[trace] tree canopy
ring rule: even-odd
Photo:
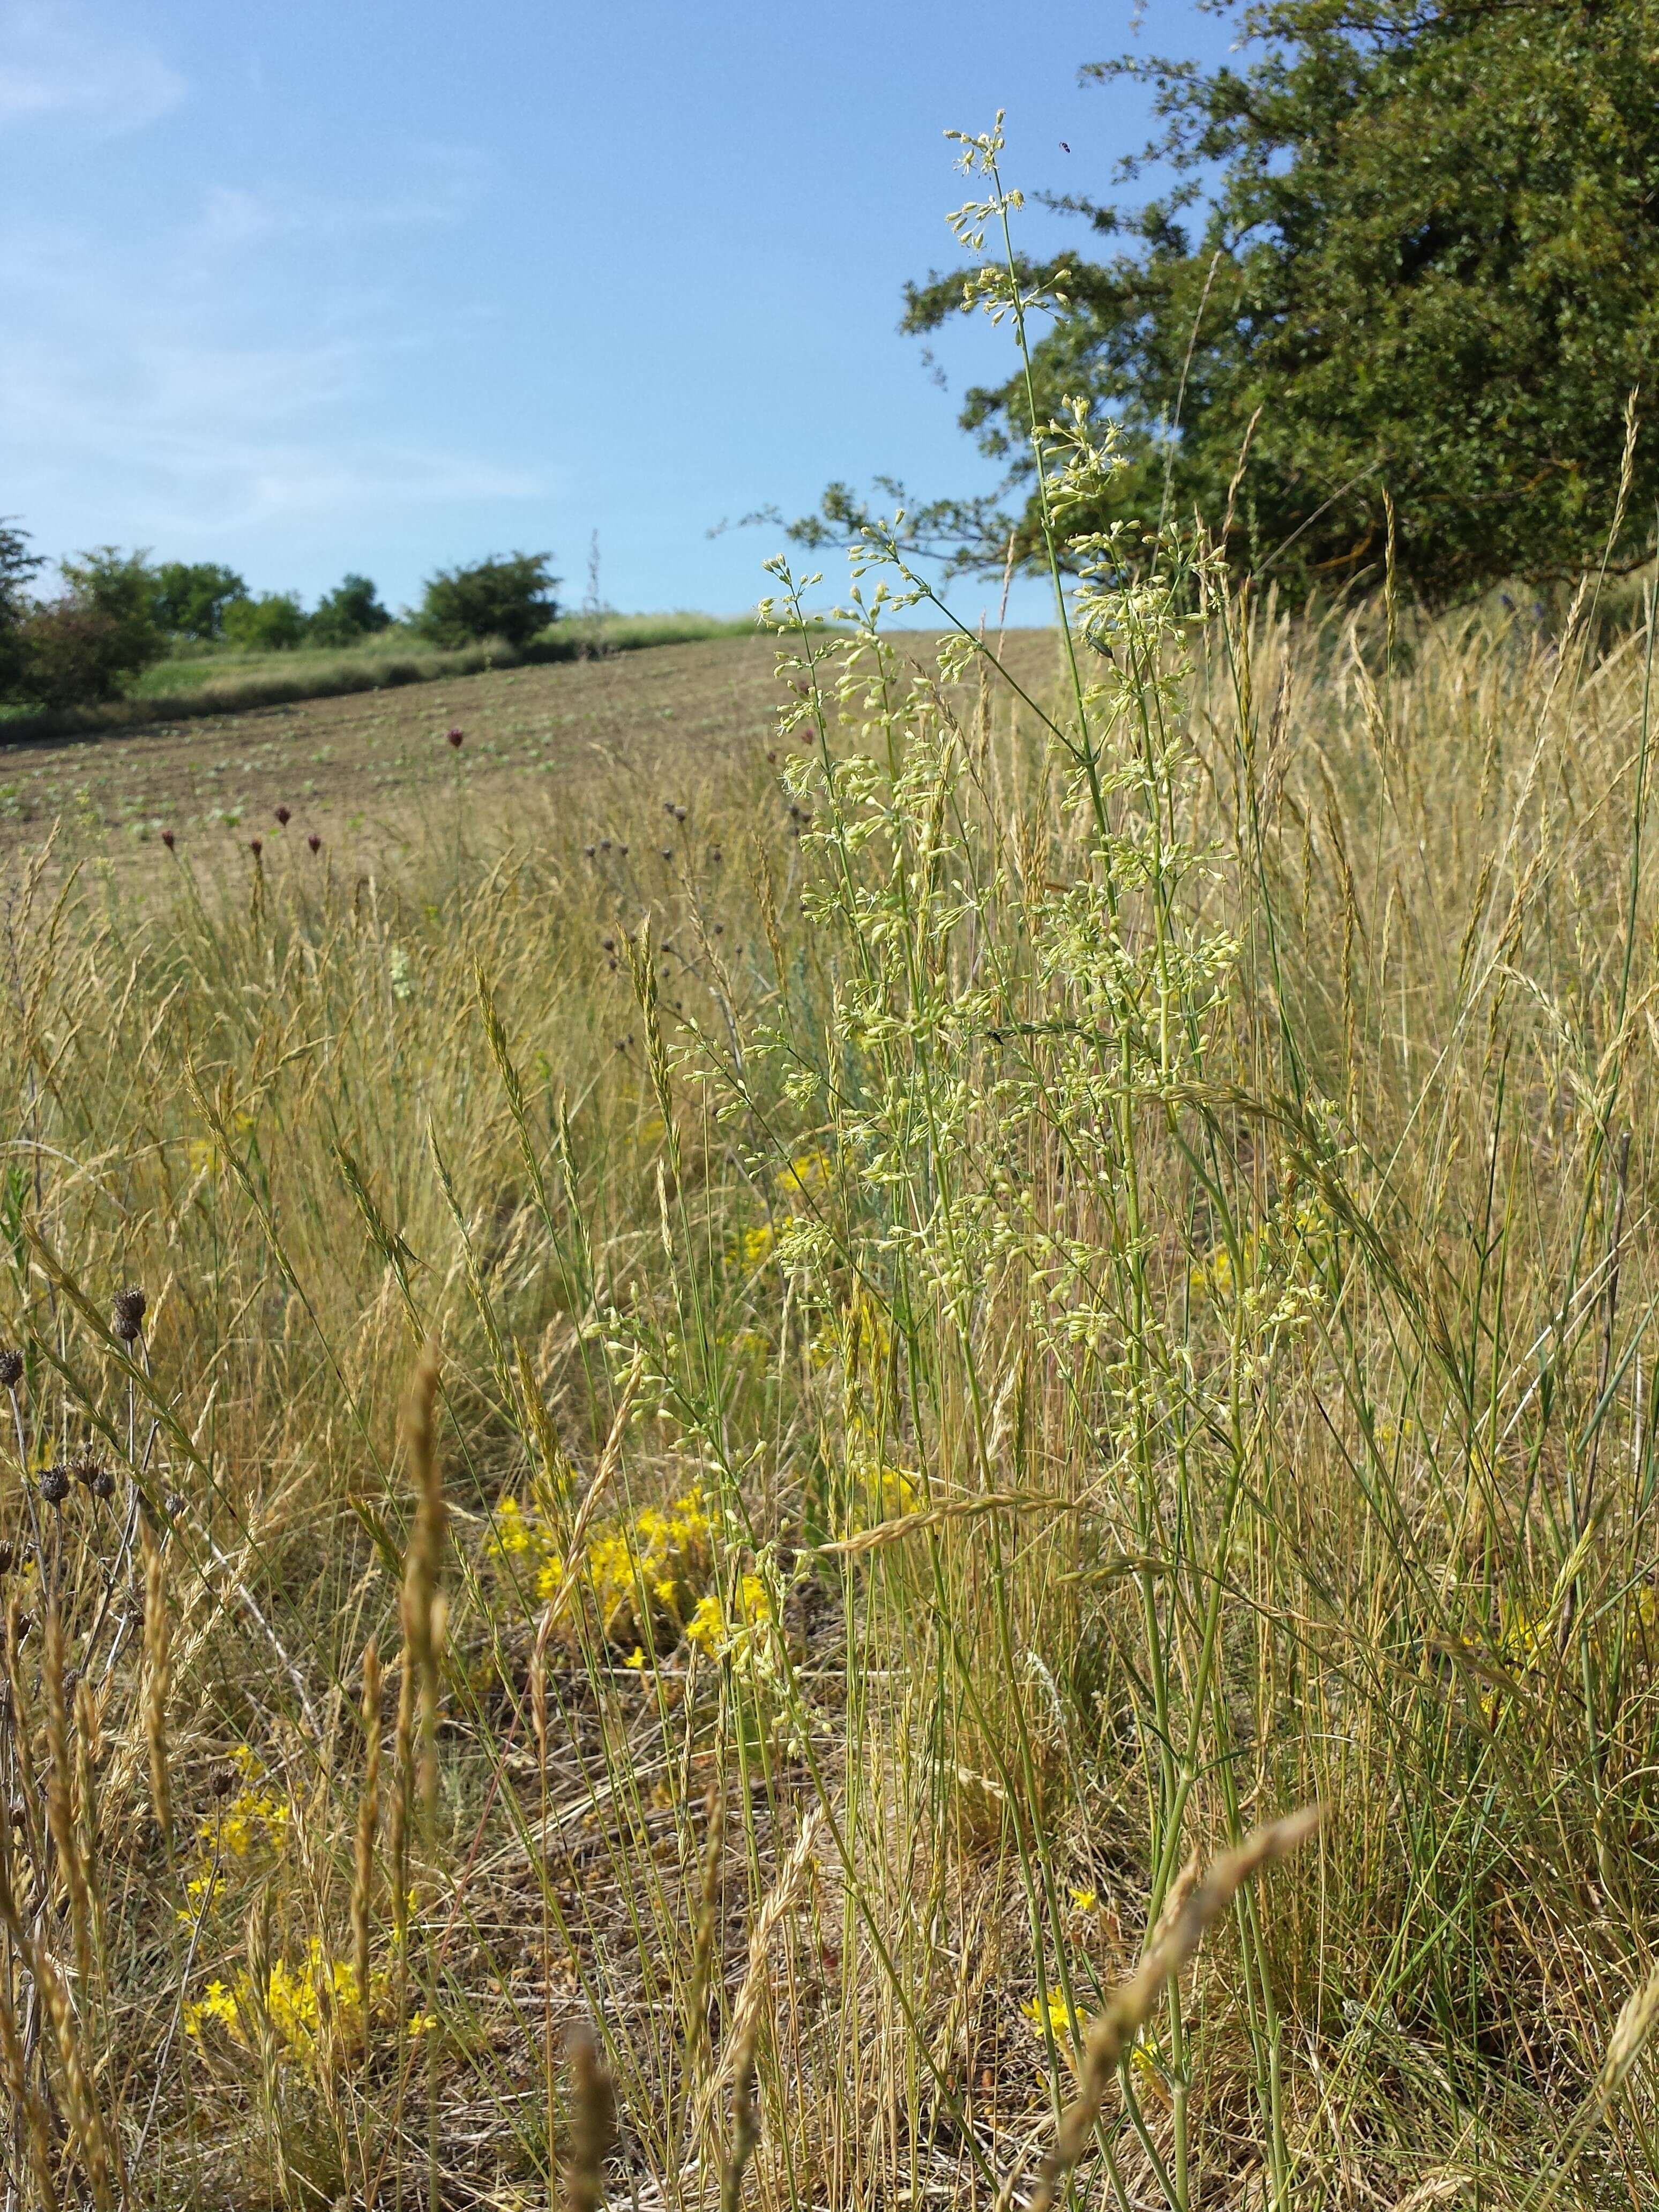
[[[154,572],[153,611],[156,623],[167,635],[197,642],[215,642],[224,635],[224,613],[228,605],[246,597],[246,585],[239,573],[221,563],[173,562],[162,562]]]
[[[555,620],[558,610],[552,593],[560,580],[550,572],[550,553],[520,553],[490,557],[471,565],[439,570],[427,582],[416,626],[440,645],[454,646],[497,638],[516,649]]]
[[[1202,513],[1238,562],[1309,580],[1348,580],[1379,565],[1393,499],[1401,570],[1431,602],[1451,601],[1507,576],[1543,580],[1600,558],[1618,502],[1627,398],[1638,385],[1659,404],[1659,0],[1204,0],[1209,12],[1236,15],[1249,57],[1218,68],[1135,56],[1089,65],[1085,77],[1134,76],[1151,88],[1158,132],[1119,179],[1158,162],[1175,173],[1174,188],[1138,208],[1079,195],[1056,203],[1116,247],[1104,260],[1066,256],[1022,269],[1024,283],[1059,295],[1033,362],[1038,419],[1077,393],[1121,420],[1131,462],[1089,527]],[[963,422],[1027,485],[1031,410],[1023,376],[968,392]],[[1659,426],[1639,437],[1619,560],[1632,566],[1651,548],[1659,474]],[[968,566],[1002,560],[1011,520],[989,502],[936,509]],[[910,289],[905,325],[928,332],[965,307],[960,271]],[[1019,550],[1036,542],[1030,507],[1015,521]]]

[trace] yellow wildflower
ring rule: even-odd
[[[1042,2033],[1046,2025],[1048,2032],[1058,2039],[1063,2041],[1076,2038],[1079,2026],[1069,2007],[1062,1987],[1055,1984],[1045,1993],[1037,1993],[1022,2007],[1022,2011]]]

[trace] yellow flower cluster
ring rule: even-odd
[[[916,1510],[922,1501],[922,1485],[917,1472],[895,1465],[884,1456],[877,1435],[866,1423],[856,1419],[849,1423],[847,1441],[850,1527],[843,1533],[852,1534]]]
[[[187,1905],[179,1916],[186,1924],[193,1924],[211,1901],[216,1871],[228,1859],[246,1859],[257,1851],[282,1852],[293,1814],[289,1802],[264,1786],[264,1771],[256,1754],[248,1747],[238,1745],[229,1755],[242,1778],[241,1789],[199,1823],[196,1837],[197,1869],[185,1883]]]
[[[823,1146],[814,1146],[793,1158],[779,1181],[786,1194],[798,1194],[809,1199],[817,1199],[828,1190],[833,1174],[833,1163],[830,1153]]]
[[[828,1192],[833,1175],[833,1162],[828,1151],[816,1146],[791,1159],[778,1178],[779,1194],[788,1210],[781,1226],[786,1229],[797,1225],[799,1218],[794,1209],[802,1200],[815,1206]],[[752,1271],[771,1257],[778,1242],[780,1224],[769,1219],[741,1233],[737,1248],[743,1264]]]
[[[751,1646],[758,1632],[769,1629],[774,1613],[766,1586],[758,1576],[747,1572],[740,1577],[729,1615],[716,1593],[709,1590],[700,1600],[684,1631],[689,1639],[711,1656],[720,1657]]]
[[[263,2007],[283,2055],[314,2072],[320,2058],[319,2034],[331,2018],[352,2038],[362,2035],[362,2004],[356,1970],[350,1961],[326,1960],[319,1937],[309,1940],[302,1961],[295,1967],[279,1959],[270,1966],[263,1993]],[[230,1984],[217,1978],[209,1982],[202,1997],[185,2006],[181,2017],[185,2033],[199,2042],[209,2026],[218,2026],[239,2047],[250,2048],[258,2017],[253,1981],[246,1970],[240,1970]],[[411,2035],[423,2034],[437,2024],[431,2014],[416,2012],[407,2023]],[[382,1999],[387,1978],[379,1972],[371,1977],[371,2006]]]
[[[695,1484],[665,1506],[650,1506],[597,1527],[587,1546],[576,1583],[591,1596],[606,1641],[621,1642],[641,1636],[647,1620],[683,1632],[708,1581],[711,1561],[711,1520],[700,1484]],[[496,1562],[508,1566],[521,1593],[545,1603],[557,1598],[566,1579],[566,1563],[554,1532],[541,1516],[509,1497],[497,1504],[489,1553]]]
[[[1041,2033],[1045,2029],[1062,2044],[1077,2037],[1079,2027],[1068,2006],[1063,1987],[1055,1984],[1046,1992],[1035,1995],[1021,2009]]]

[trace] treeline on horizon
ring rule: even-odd
[[[179,650],[226,648],[252,654],[310,648],[350,649],[398,628],[437,647],[457,647],[495,641],[518,650],[554,623],[559,612],[550,554],[516,552],[437,571],[424,584],[419,606],[397,616],[384,605],[372,579],[349,572],[308,611],[295,592],[252,593],[237,571],[217,562],[153,562],[149,553],[105,545],[58,562],[59,590],[42,595],[36,585],[46,559],[32,551],[27,531],[0,522],[0,705],[52,709],[80,708],[117,698],[143,670]]]

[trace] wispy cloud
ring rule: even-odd
[[[419,149],[414,161],[415,177],[401,187],[372,198],[338,198],[305,190],[257,190],[244,186],[217,185],[209,191],[188,241],[207,252],[234,251],[280,240],[342,241],[394,231],[453,228],[474,211],[483,194],[491,169],[487,157],[470,149],[430,146]]]
[[[408,364],[437,344],[423,302],[387,274],[376,241],[391,225],[442,229],[462,219],[478,191],[481,171],[465,157],[411,161],[412,183],[366,201],[219,187],[170,228],[135,240],[89,235],[69,225],[15,226],[0,237],[0,280],[9,309],[0,326],[0,510],[33,520],[52,550],[88,537],[185,546],[285,525],[546,495],[546,482],[532,470],[467,451],[469,426],[410,434],[399,403]]]
[[[105,135],[134,130],[153,122],[179,104],[185,92],[185,79],[155,52],[103,27],[88,9],[72,0],[5,0],[0,6],[0,129],[14,130],[38,122],[75,125]]]

